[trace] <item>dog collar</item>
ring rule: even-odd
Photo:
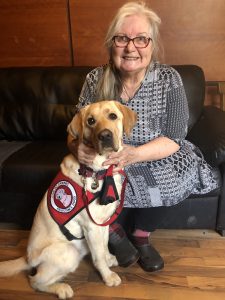
[[[103,180],[106,175],[107,171],[108,170],[104,169],[99,171],[95,171],[89,167],[83,164],[81,164],[79,169],[78,171],[79,175],[81,175],[84,179],[90,177],[92,177],[93,181],[91,188],[94,190],[98,188],[99,184],[99,180]]]
[[[100,180],[103,179],[107,172],[107,169],[104,169],[99,171],[95,171],[91,168],[83,164],[81,164],[79,169],[78,170],[79,175],[83,176],[84,177],[91,177],[95,176],[96,178]]]

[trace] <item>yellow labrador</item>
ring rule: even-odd
[[[58,282],[69,273],[75,271],[83,257],[90,251],[94,265],[100,273],[107,286],[118,286],[121,282],[120,277],[108,267],[118,265],[115,257],[108,252],[108,221],[113,216],[120,203],[120,199],[101,204],[102,190],[104,185],[106,199],[108,190],[105,186],[104,173],[109,172],[104,170],[102,164],[106,158],[108,153],[112,151],[118,151],[122,149],[122,136],[124,131],[128,135],[136,122],[136,113],[115,101],[102,101],[91,104],[80,110],[68,126],[68,133],[81,142],[92,145],[98,154],[91,165],[83,170],[73,155],[66,156],[60,165],[61,171],[57,176],[44,196],[37,210],[29,237],[26,256],[17,259],[0,263],[0,276],[10,276],[25,270],[29,271],[30,285],[37,290],[55,294],[61,299],[73,297],[73,290],[67,283]],[[114,194],[120,195],[122,187],[120,174],[114,174],[113,189]],[[89,203],[86,210],[79,202],[79,197]],[[74,189],[73,182],[78,185],[78,192]],[[103,224],[107,226],[98,226]]]

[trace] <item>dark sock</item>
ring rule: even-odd
[[[149,237],[144,237],[134,236],[133,234],[132,238],[133,242],[134,245],[139,246],[148,245],[149,243]]]

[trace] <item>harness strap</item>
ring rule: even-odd
[[[64,234],[68,241],[77,240],[81,240],[85,238],[84,236],[82,237],[77,237],[72,234],[64,225],[59,225],[59,228],[63,234]]]
[[[72,234],[65,226],[65,224],[60,225],[59,223],[58,225],[62,233],[64,234],[68,241],[77,240],[81,240],[85,238],[84,236],[80,237],[77,237]],[[91,197],[89,200],[93,201],[94,200],[98,197],[99,193],[95,193],[93,198],[92,196],[93,196],[90,192],[89,194]],[[88,201],[87,206],[87,208],[90,203]],[[85,207],[86,209],[86,204]],[[85,202],[84,203],[85,205]]]

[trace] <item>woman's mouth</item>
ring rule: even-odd
[[[138,57],[133,57],[123,56],[123,58],[124,60],[135,61],[139,59]]]

